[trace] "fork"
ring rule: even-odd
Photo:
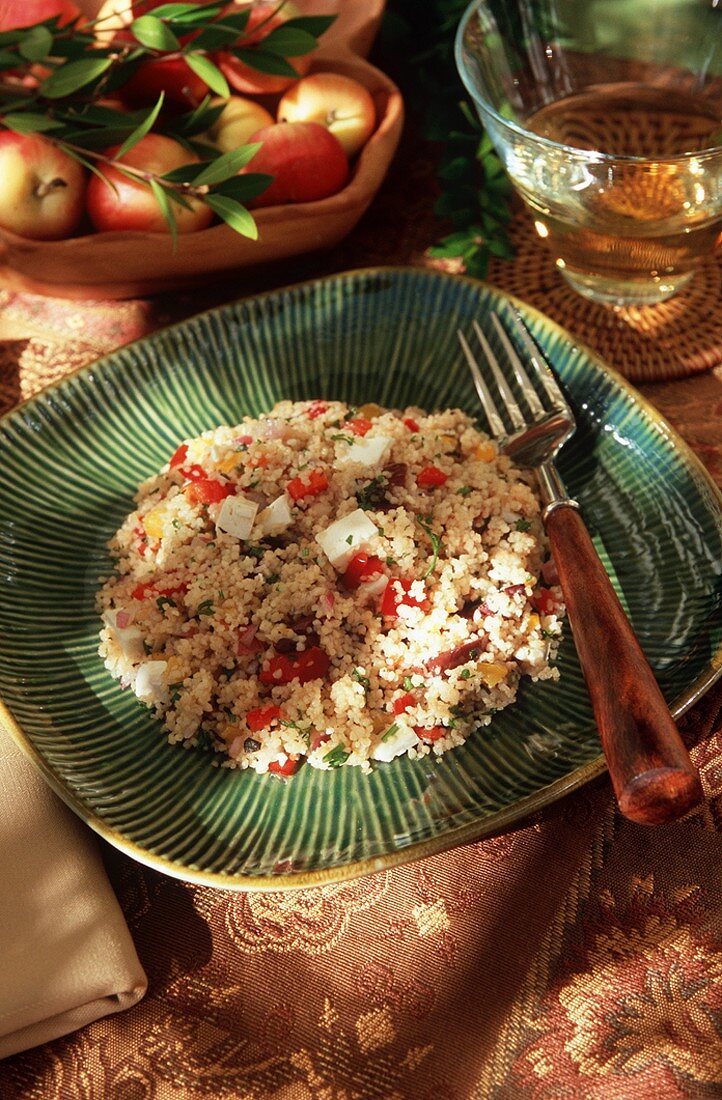
[[[701,783],[651,669],[598,556],[582,518],[578,502],[569,497],[553,460],[576,429],[575,417],[543,354],[516,310],[512,311],[512,330],[530,366],[526,369],[509,334],[495,313],[490,316],[522,401],[518,401],[483,330],[475,320],[472,325],[498,395],[486,381],[463,331],[457,333],[490,428],[505,453],[519,465],[536,470],[543,506],[542,514],[567,609],[572,633],[586,683],[618,806],[625,817],[642,824],[660,824],[680,817],[703,799]]]

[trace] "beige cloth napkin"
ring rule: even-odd
[[[105,870],[93,835],[58,799],[0,725],[0,1058],[42,1044],[137,1003],[147,990],[147,980]]]

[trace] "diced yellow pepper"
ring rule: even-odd
[[[222,739],[229,745],[238,737],[243,735],[244,731],[240,726],[229,722],[218,726],[218,732]]]
[[[372,403],[367,403],[358,408],[358,415],[369,419],[373,419],[382,415],[384,411],[378,404]]]
[[[166,508],[164,504],[160,504],[148,512],[143,518],[143,526],[146,533],[150,538],[157,539],[162,539],[165,529],[166,517]]]
[[[224,474],[232,472],[238,466],[240,458],[239,454],[236,453],[232,453],[220,462],[215,467],[217,471]]]
[[[477,666],[479,674],[489,687],[495,686],[506,678],[508,670],[504,664],[496,663],[482,663]]]
[[[528,618],[528,627],[529,631],[537,629],[540,625],[540,617],[535,613],[531,613]]]
[[[485,442],[477,445],[472,455],[479,460],[485,462],[489,462],[493,461],[496,455],[496,451],[494,445],[490,442]]]
[[[458,436],[448,433],[444,433],[439,436],[439,441],[443,448],[447,450],[452,450],[458,445]]]

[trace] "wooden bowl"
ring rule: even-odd
[[[397,88],[385,75],[352,51],[370,48],[383,8],[383,0],[306,0],[298,6],[320,14],[339,11],[339,17],[314,57],[310,72],[332,71],[353,77],[369,89],[377,107],[377,128],[354,162],[349,184],[339,193],[320,201],[262,208],[255,213],[260,239],[251,242],[221,223],[199,232],[181,235],[175,253],[168,234],[132,231],[94,233],[54,242],[33,241],[0,229],[0,284],[8,288],[68,298],[129,298],[187,286],[222,277],[223,273],[334,246],[352,230],[369,205],[382,182],[397,146],[403,125],[403,100]]]

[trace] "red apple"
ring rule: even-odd
[[[0,0],[0,31],[4,31],[27,27],[59,15],[61,26],[69,23],[81,16],[79,8],[69,0]]]
[[[273,115],[256,101],[243,97],[233,95],[227,99],[217,97],[210,101],[213,108],[225,105],[218,119],[206,134],[207,139],[222,152],[227,152],[246,144],[253,133],[274,123]]]
[[[193,72],[182,58],[155,58],[142,64],[128,81],[117,91],[128,105],[135,108],[153,105],[158,99],[160,92],[165,92],[165,104],[186,111],[194,109],[201,102],[208,92],[208,88],[204,81]]]
[[[307,72],[311,61],[310,54],[287,59],[296,72],[297,77],[281,76],[259,72],[226,52],[219,52],[214,59],[233,89],[244,94],[269,94],[283,91]],[[278,0],[255,0],[251,7],[248,25],[242,37],[244,46],[258,44],[273,30],[291,18],[298,18],[301,13],[292,0],[282,3]],[[249,3],[237,2],[226,7],[225,13],[237,12],[249,7]]]
[[[35,135],[21,135],[4,130],[0,135],[0,226],[28,238],[40,240],[55,240],[70,236],[77,227],[83,214],[86,185],[84,169],[67,154],[42,137]]]
[[[88,185],[87,208],[91,220],[96,230],[129,230],[169,232],[161,211],[149,187],[142,182],[129,179],[112,166],[102,168],[104,174],[114,186],[94,176]],[[182,165],[197,162],[197,158],[174,140],[157,134],[148,134],[133,148],[119,159],[120,164],[161,175]],[[204,229],[214,216],[208,207],[196,200],[190,210],[176,204],[172,207],[180,234]],[[118,147],[106,151],[107,156],[115,156]]]
[[[249,138],[250,143],[261,142],[261,147],[243,173],[267,173],[275,177],[273,183],[250,204],[257,207],[286,203],[307,202],[327,197],[342,189],[348,179],[349,169],[348,159],[339,142],[324,126],[313,122],[275,123],[258,131]]]
[[[321,123],[338,139],[348,156],[353,156],[365,143],[375,128],[376,116],[374,101],[368,90],[356,80],[333,72],[320,72],[303,78],[287,91],[280,101],[277,112],[277,121],[309,121]]]

